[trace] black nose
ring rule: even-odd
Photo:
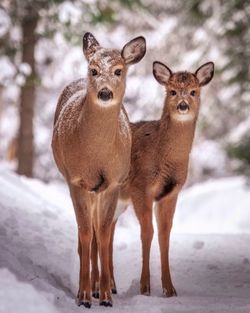
[[[179,103],[177,107],[177,109],[181,111],[185,111],[189,110],[189,105],[184,101],[183,101]]]
[[[98,93],[98,98],[104,101],[107,101],[113,98],[113,95],[112,90],[111,92],[108,88],[105,88],[101,89]]]

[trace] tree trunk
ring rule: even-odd
[[[30,65],[31,69],[31,73],[27,78],[25,85],[21,87],[20,104],[20,122],[18,138],[18,166],[17,170],[18,174],[25,175],[32,178],[33,173],[34,153],[33,130],[33,118],[34,114],[35,94],[36,73],[35,66],[35,60],[34,56],[36,41],[36,36],[35,32],[38,20],[38,16],[35,12],[35,14],[28,15],[23,18],[22,23],[23,42],[22,51],[22,62]]]

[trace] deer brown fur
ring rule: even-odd
[[[78,305],[91,306],[91,288],[95,296],[100,284],[100,305],[112,306],[111,287],[111,279],[113,275],[110,271],[110,239],[113,235],[113,219],[119,191],[120,184],[124,181],[128,174],[130,166],[131,144],[131,134],[127,115],[122,103],[125,90],[127,69],[129,65],[140,61],[144,56],[146,49],[145,38],[137,37],[126,44],[122,50],[102,48],[91,33],[86,33],[83,38],[83,51],[88,62],[88,71],[87,80],[81,79],[72,83],[64,89],[59,99],[55,114],[52,145],[54,157],[58,168],[67,182],[74,207],[78,228],[78,251],[80,259],[79,289],[77,299]],[[100,257],[101,271],[99,279],[99,272],[93,271],[90,279],[90,257],[98,259],[97,249]],[[91,243],[96,249],[91,250]]]
[[[130,124],[132,132],[131,168],[128,179],[121,189],[120,199],[131,199],[141,227],[142,255],[143,260],[141,278],[141,294],[150,295],[150,276],[149,263],[151,242],[153,237],[152,208],[154,202],[156,202],[156,218],[158,226],[158,236],[161,259],[161,275],[163,292],[166,297],[177,295],[172,283],[169,266],[169,238],[178,195],[186,180],[188,168],[189,156],[191,150],[200,104],[200,89],[211,80],[213,76],[214,66],[212,62],[207,63],[200,67],[194,74],[189,72],[180,72],[174,73],[166,66],[158,61],[153,63],[153,73],[157,81],[165,86],[166,95],[161,119],[156,121],[146,121]]]

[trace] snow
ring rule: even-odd
[[[52,303],[51,305],[51,296],[43,292],[36,290],[33,286],[28,283],[24,283],[17,280],[15,276],[8,270],[4,268],[5,269],[0,269],[0,278],[1,276],[0,285],[0,312],[17,312],[34,313],[32,312],[41,313],[57,313],[58,311]],[[21,306],[21,310],[17,309]]]
[[[250,189],[247,185],[245,179],[241,177],[213,179],[205,183],[195,185],[183,191],[178,204],[178,209],[175,216],[174,231],[185,233],[213,233],[217,234],[222,233],[238,234],[243,233],[250,233]]]
[[[11,63],[10,59],[6,56],[1,56],[0,59],[0,65],[1,69],[0,74],[0,83],[4,85],[7,85],[10,79],[12,79],[16,72],[14,65]]]
[[[81,12],[77,6],[72,3],[68,1],[62,3],[59,10],[59,20],[63,23],[71,23],[72,25],[76,25],[79,20],[81,16]]]
[[[25,75],[26,76],[30,75],[32,71],[31,66],[27,63],[21,63],[19,67],[19,71]]]
[[[130,137],[131,135],[128,119],[123,110],[121,110],[119,116],[119,120],[122,134],[126,137]]]
[[[249,134],[250,128],[250,118],[249,116],[243,121],[228,134],[228,141],[232,144],[237,144],[241,139],[242,138],[248,134]]]
[[[228,162],[226,153],[221,144],[215,141],[211,140],[201,140],[197,138],[197,142],[193,146],[190,157],[190,166],[192,173],[192,180],[197,181],[206,173],[212,174],[213,177],[217,176],[225,176],[227,172],[228,168]]]
[[[8,31],[11,25],[11,21],[10,18],[6,12],[1,7],[0,10],[0,37],[4,36]]]
[[[155,232],[151,254],[151,283],[152,295],[148,297],[139,295],[139,282],[141,262],[139,227],[131,208],[121,215],[117,226],[114,247],[115,274],[119,294],[113,296],[114,306],[111,310],[115,313],[126,312],[188,312],[196,313],[211,312],[230,313],[250,311],[249,289],[250,281],[250,253],[249,249],[250,231],[250,191],[242,176],[209,181],[184,190],[178,202],[171,242],[171,259],[173,280],[179,296],[168,299],[161,296],[159,251]],[[68,191],[65,185],[45,184],[37,180],[20,177],[4,167],[0,167],[0,252],[0,313],[59,312],[83,312],[84,308],[76,306],[74,299],[77,289],[79,264],[77,252],[77,241],[75,217]],[[91,312],[99,312],[104,309],[98,306],[98,300],[93,300]]]
[[[157,32],[153,31],[153,34],[149,34],[150,39],[147,43],[147,46],[150,47],[154,47],[158,45],[160,41],[161,41],[165,38],[167,38],[177,24],[177,19],[174,17],[168,17],[168,19],[160,19],[162,20],[157,19],[153,19],[152,23],[157,30]],[[149,21],[150,23],[150,18]]]

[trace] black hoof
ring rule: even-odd
[[[93,292],[92,291],[92,296],[97,299],[99,299],[99,292],[97,291]]]
[[[117,289],[116,288],[112,288],[112,290],[111,288],[112,294],[117,294]]]
[[[107,300],[104,300],[100,302],[100,306],[111,307],[112,307],[112,302]]]
[[[91,308],[91,303],[90,302],[86,302],[82,304],[85,306],[83,307],[87,308]]]
[[[78,306],[81,306],[82,305],[86,308],[91,308],[91,303],[89,301],[79,300],[78,301]]]

